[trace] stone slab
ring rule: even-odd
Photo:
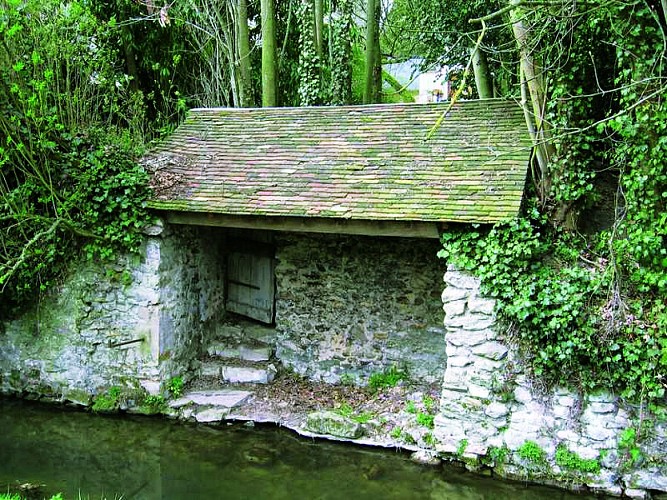
[[[220,377],[221,375],[222,366],[219,362],[211,361],[202,363],[200,370],[201,376],[206,377]]]
[[[226,389],[221,390],[211,390],[197,391],[186,394],[183,399],[187,399],[198,405],[214,406],[218,407],[233,408],[245,402],[253,393],[249,391],[245,391]]]
[[[276,371],[271,364],[267,369],[260,368],[232,366],[224,366],[222,369],[222,380],[229,383],[253,383],[266,384],[270,382],[274,379]]]
[[[271,348],[267,346],[259,347],[249,347],[243,345],[239,347],[239,357],[244,360],[249,361],[258,362],[269,361],[271,354]]]
[[[362,436],[363,430],[361,425],[357,422],[332,411],[321,411],[312,413],[308,415],[305,427],[308,430],[317,434],[330,435],[352,439],[355,439]]]
[[[222,421],[227,416],[229,412],[229,408],[209,408],[195,413],[194,417],[197,422],[204,423],[208,423]]]
[[[182,397],[177,399],[173,400],[168,403],[169,408],[176,409],[180,408],[192,403],[191,399],[187,397]]]
[[[211,356],[215,356],[227,358],[239,358],[239,350],[237,347],[233,347],[223,342],[214,342],[210,344],[206,352]]]

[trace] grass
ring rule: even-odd
[[[568,450],[566,446],[561,444],[557,448],[555,458],[557,464],[564,468],[585,473],[598,474],[601,468],[599,460],[595,459],[584,459],[572,451]]]
[[[179,376],[175,376],[170,379],[167,385],[167,388],[173,398],[179,398],[183,395],[184,382],[183,378]]]
[[[422,401],[425,411],[421,410],[414,401],[408,400],[405,405],[405,411],[416,416],[416,420],[419,425],[432,429],[434,428],[434,421],[437,405],[434,399],[426,395]]]
[[[540,448],[538,444],[533,441],[528,440],[524,442],[522,446],[517,450],[519,455],[523,460],[536,464],[541,464],[545,463],[546,459],[546,452]]]
[[[376,416],[374,413],[366,411],[359,413],[357,413],[351,405],[347,403],[342,403],[335,411],[343,417],[348,418],[357,422],[363,424],[367,423],[375,418]]]
[[[24,497],[22,497],[18,494],[2,493],[0,493],[0,500],[24,500]],[[59,493],[57,494],[52,496],[49,500],[64,500],[62,496],[63,495]]]
[[[370,376],[368,384],[369,388],[375,392],[379,391],[380,389],[396,387],[400,382],[407,379],[407,374],[402,370],[395,367],[392,367],[382,372],[374,373]]]
[[[419,412],[416,417],[417,421],[418,424],[433,430],[434,426],[434,416],[426,413]]]
[[[18,494],[0,493],[0,500],[24,500],[26,499]],[[66,500],[61,493],[57,493],[49,498],[48,500]],[[77,500],[90,500],[90,497],[83,497],[80,492]],[[123,496],[114,496],[114,500],[122,500]],[[106,500],[104,497],[100,500]]]
[[[92,412],[109,412],[118,410],[120,404],[120,400],[122,392],[121,388],[117,386],[111,386],[106,393],[100,394],[95,398],[92,408]]]

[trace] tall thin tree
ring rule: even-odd
[[[239,74],[238,78],[239,82],[240,107],[252,107],[254,104],[252,96],[251,76],[250,53],[247,0],[237,0],[237,14],[236,18],[237,24],[237,40]]]
[[[481,47],[478,45],[472,49],[472,64],[477,91],[480,98],[483,99],[493,98],[493,82],[490,73],[486,54]]]
[[[277,105],[277,63],[275,17],[275,9],[274,0],[261,0],[261,21],[262,43],[262,107],[272,107]]]
[[[519,50],[522,91],[522,99],[527,122],[535,144],[535,156],[540,170],[539,189],[540,198],[543,202],[549,195],[551,188],[551,174],[549,168],[549,163],[554,154],[554,148],[552,142],[550,126],[546,121],[546,95],[542,70],[534,55],[534,51],[530,44],[531,33],[525,22],[526,11],[522,9],[520,0],[510,0],[510,17],[513,33]],[[527,102],[529,98],[532,106],[532,113]]]
[[[322,61],[323,59],[323,35],[324,13],[324,9],[323,0],[315,0],[314,6],[315,26],[314,24],[315,34],[315,46],[319,60]]]
[[[300,0],[298,11],[299,23],[299,43],[300,47],[298,71],[299,71],[299,96],[301,105],[306,106],[318,104],[320,100],[320,60],[316,46],[316,24],[313,0]]]
[[[381,72],[381,62],[379,32],[380,0],[367,0],[366,8],[366,64],[365,81],[363,97],[363,102],[366,104],[379,102],[380,96]]]
[[[352,11],[353,7],[352,0],[335,0],[334,4],[331,27],[331,58],[331,104],[338,105],[350,104],[352,93],[352,60],[351,45]]]

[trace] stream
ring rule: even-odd
[[[363,499],[502,500],[550,500],[587,498],[569,492],[478,476],[451,465],[432,467],[413,464],[407,454],[392,450],[381,450],[303,438],[283,429],[263,426],[249,427],[240,423],[213,427],[154,418],[125,415],[97,415],[56,406],[0,398],[0,488],[23,483],[42,484],[42,496],[62,492],[64,499],[149,499],[273,499],[359,500]]]

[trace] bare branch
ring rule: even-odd
[[[474,24],[485,22],[500,17],[509,12],[517,8],[525,6],[547,6],[562,5],[562,0],[543,0],[541,1],[537,0],[533,1],[529,0],[520,0],[517,2],[506,6],[494,12],[482,17],[470,19],[468,22]]]
[[[424,140],[429,140],[441,125],[447,115],[451,110],[465,89],[465,85],[473,62],[473,55],[475,51],[479,49],[487,29],[485,21],[482,20],[482,29],[478,36],[476,44],[469,58],[460,83],[453,95],[451,100],[448,106],[442,113],[428,132]]]
[[[41,242],[46,238],[54,233],[63,220],[56,218],[48,229],[36,233],[25,245],[22,250],[20,255],[14,260],[13,264],[8,263],[6,264],[0,265],[0,269],[3,273],[0,277],[0,284],[2,284],[1,292],[3,292],[9,280],[16,272],[20,266],[26,262],[29,257],[29,250],[35,245]]]

